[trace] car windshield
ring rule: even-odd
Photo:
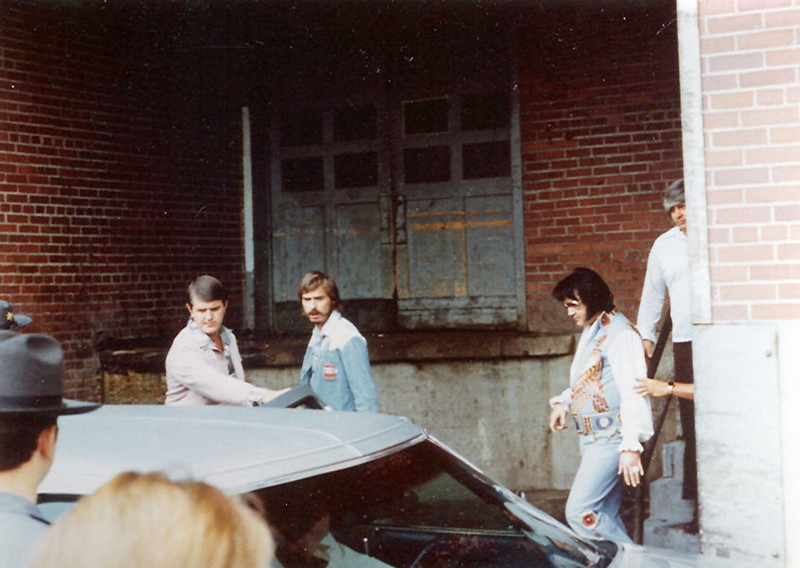
[[[257,491],[276,536],[278,546],[275,567],[313,566],[440,567],[517,566],[548,567],[607,566],[615,549],[614,545],[605,542],[602,550],[584,543],[547,516],[534,510],[507,490],[495,484],[438,445],[425,441],[377,460],[346,469]]]

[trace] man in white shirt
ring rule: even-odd
[[[642,336],[648,358],[652,357],[654,344],[656,340],[656,327],[661,319],[666,296],[668,295],[672,330],[675,376],[677,382],[693,384],[692,346],[692,331],[689,270],[689,251],[686,233],[686,218],[684,184],[682,180],[677,180],[668,186],[664,194],[663,205],[675,226],[657,238],[650,251],[638,314],[637,327]],[[694,419],[694,402],[688,399],[680,399],[679,403],[683,438],[685,442],[683,499],[697,500],[696,441]]]
[[[189,284],[187,308],[190,318],[186,326],[175,338],[166,359],[167,389],[165,404],[170,405],[195,406],[222,404],[245,406],[260,406],[289,389],[275,391],[253,385],[245,381],[244,372],[236,338],[231,330],[222,325],[228,304],[227,292],[219,280],[209,275],[202,275]]]

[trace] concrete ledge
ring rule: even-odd
[[[578,334],[539,334],[509,331],[489,331],[456,330],[452,331],[416,331],[389,333],[366,333],[371,363],[432,361],[464,361],[562,356],[572,354]],[[245,369],[301,366],[308,340],[308,335],[298,336],[283,336],[259,339],[239,338],[240,349]],[[141,373],[156,373],[164,371],[164,361],[170,345],[156,345],[139,346],[132,339],[129,346],[123,341],[116,341],[114,346],[101,352],[101,359],[104,371],[110,373],[133,371]]]

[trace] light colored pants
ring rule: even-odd
[[[619,515],[623,484],[623,478],[618,473],[620,439],[618,435],[608,438],[596,438],[592,435],[582,435],[580,439],[581,462],[572,485],[566,506],[565,514],[569,525],[578,535],[586,538],[603,539],[627,543],[632,542]]]

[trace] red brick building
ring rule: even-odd
[[[593,266],[613,284],[621,309],[634,314],[650,242],[669,223],[658,202],[662,187],[682,174],[675,8],[670,2],[597,3],[586,7],[559,7],[546,2],[487,6],[394,7],[302,4],[288,16],[282,4],[239,3],[229,10],[181,3],[116,6],[86,4],[4,2],[0,44],[2,183],[0,198],[2,296],[35,319],[35,330],[54,334],[64,343],[69,362],[69,389],[74,396],[93,397],[99,349],[107,340],[169,339],[182,324],[184,285],[200,272],[218,274],[233,291],[231,325],[268,332],[292,330],[296,277],[319,266],[339,275],[345,297],[365,314],[380,314],[372,328],[502,327],[537,332],[568,328],[548,293],[555,281],[576,265]],[[317,156],[269,138],[316,127],[300,122],[286,127],[286,108],[299,115],[314,105],[327,108],[341,100],[372,105],[379,125],[362,151],[347,140],[311,141]],[[306,187],[331,174],[314,167],[332,154],[355,158],[355,166],[336,169],[368,188],[316,200]],[[429,123],[445,108],[446,131],[398,132],[390,121],[407,122],[412,104]],[[470,104],[480,113],[501,114],[496,125],[456,130],[454,108]],[[249,109],[252,186],[244,192],[242,107]],[[277,219],[275,209],[305,212],[312,221]],[[436,152],[456,155],[464,171],[453,173]],[[295,162],[305,170],[297,182],[280,177]],[[275,187],[284,183],[302,188],[276,197]],[[495,110],[488,94],[506,102]],[[310,240],[290,236],[309,230]],[[376,164],[362,161],[372,151]]]
[[[796,417],[800,296],[799,27],[798,0],[627,0],[403,3],[209,2],[100,3],[3,1],[0,13],[0,296],[34,319],[31,330],[54,334],[66,347],[70,395],[96,398],[102,353],[108,344],[166,343],[184,322],[184,286],[200,272],[215,273],[232,289],[230,324],[242,334],[289,334],[299,329],[293,290],[301,273],[320,267],[338,276],[354,320],[370,331],[500,329],[513,336],[553,335],[570,327],[548,294],[555,280],[577,265],[593,266],[610,282],[622,311],[634,316],[650,243],[670,224],[660,205],[660,193],[669,180],[686,179],[692,264],[702,545],[706,552],[772,567],[797,565],[800,518],[790,505],[800,494],[800,465],[792,450],[800,430]]]

